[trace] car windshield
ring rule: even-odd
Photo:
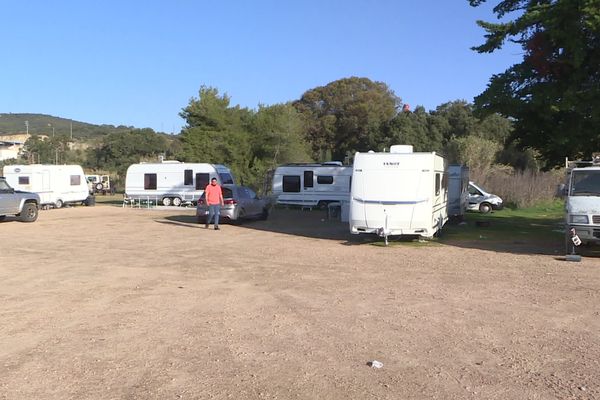
[[[11,189],[11,188],[6,181],[2,180],[0,180],[0,190],[7,190]]]
[[[579,171],[573,171],[571,179],[571,185],[570,196],[600,196],[600,170],[583,170]]]
[[[229,199],[233,198],[233,196],[232,189],[230,189],[232,188],[222,187],[223,198],[225,199]],[[203,193],[200,199],[203,200],[205,199],[205,193]]]

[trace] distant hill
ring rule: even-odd
[[[112,133],[128,132],[136,128],[125,126],[101,125],[96,125],[68,119],[41,114],[15,113],[0,113],[0,135],[15,134],[21,134],[27,132],[26,122],[27,120],[29,134],[36,135],[44,135],[51,136],[54,128],[54,135],[65,135],[70,136],[71,132],[71,123],[73,136],[75,138],[87,139]]]

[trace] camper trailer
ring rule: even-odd
[[[310,163],[288,164],[280,166],[276,169],[273,175],[272,188],[273,195],[276,199],[277,204],[296,205],[312,207],[334,202],[349,202],[352,173],[352,167],[343,165],[339,162],[327,162],[325,163]]]
[[[34,164],[30,165],[10,165],[4,167],[3,172],[9,185],[18,190],[33,192],[38,194],[40,198],[40,205],[50,205],[56,208],[61,208],[64,204],[88,202],[89,193],[86,179],[82,167],[78,165],[55,165]]]
[[[164,161],[157,163],[140,163],[130,165],[127,170],[125,188],[125,199],[150,201],[167,206],[173,205],[178,206],[185,202],[189,203],[197,201],[212,178],[216,178],[220,184],[235,184],[234,179],[229,168],[223,165],[200,163],[185,163],[177,161]]]
[[[350,209],[350,230],[352,234],[372,233],[384,237],[386,242],[389,235],[416,235],[424,237],[432,237],[448,220],[447,173],[447,163],[445,159],[434,152],[413,152],[412,146],[397,145],[391,147],[389,152],[379,152],[357,153],[354,159]]]
[[[467,166],[459,165],[450,165],[448,168],[448,213],[449,217],[459,220],[463,218],[467,208],[469,192],[469,169]]]

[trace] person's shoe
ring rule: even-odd
[[[209,225],[208,223],[205,223],[205,229],[208,229]]]
[[[219,226],[215,226],[214,229],[215,230],[220,230]]]

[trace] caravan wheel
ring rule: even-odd
[[[174,206],[180,206],[182,204],[182,200],[180,198],[176,197],[172,199],[172,202]]]
[[[57,209],[58,209],[62,208],[64,204],[62,200],[60,199],[59,199],[54,203],[54,207]]]
[[[165,206],[170,206],[172,202],[171,203],[171,198],[166,197],[162,199],[162,204]]]

